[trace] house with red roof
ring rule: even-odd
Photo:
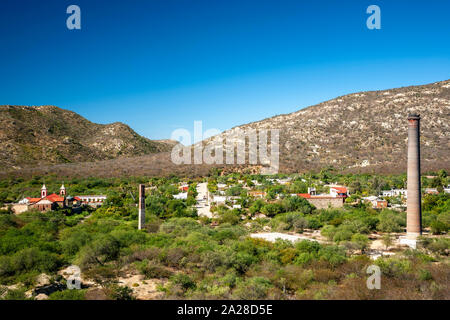
[[[87,205],[93,207],[97,207],[103,204],[107,197],[103,195],[87,195],[71,197],[66,195],[66,189],[63,183],[58,193],[47,194],[47,189],[44,183],[41,189],[41,195],[39,198],[27,197],[18,202],[19,203],[12,204],[12,209],[17,215],[30,209],[35,209],[44,212],[54,210],[58,208],[71,208],[74,210],[81,211],[81,205]]]
[[[60,191],[60,195],[53,193],[47,196],[47,190],[45,184],[41,187],[41,198],[35,198],[27,197],[28,203],[28,207],[31,209],[36,209],[43,212],[53,210],[59,207],[65,207],[66,203],[65,198],[66,191],[64,185],[61,186]]]
[[[348,192],[346,187],[334,186],[330,188],[330,194],[316,194],[316,188],[308,188],[308,193],[302,193],[296,195],[302,197],[319,209],[325,209],[331,207],[342,207],[345,201],[345,198],[348,197]]]
[[[330,195],[336,197],[344,197],[344,198],[348,197],[348,191],[346,187],[340,186],[334,186],[330,187]]]

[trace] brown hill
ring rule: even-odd
[[[304,171],[332,166],[340,171],[367,172],[403,172],[406,168],[407,126],[407,113],[421,113],[421,153],[423,170],[432,170],[450,167],[450,80],[425,85],[405,87],[389,90],[363,92],[346,95],[312,106],[290,114],[281,115],[237,127],[222,133],[223,140],[237,129],[280,129],[280,167],[283,172]]]
[[[413,86],[388,90],[355,93],[336,98],[301,110],[290,114],[280,115],[231,129],[220,134],[225,139],[237,128],[271,129],[275,128],[280,129],[280,172],[303,172],[331,166],[342,172],[361,172],[400,173],[406,171],[407,123],[407,114],[413,112],[421,114],[421,136],[422,170],[450,169],[450,127],[450,80],[420,86]],[[52,173],[63,176],[70,175],[93,176],[148,175],[205,175],[213,167],[224,167],[213,165],[175,165],[170,160],[170,153],[163,152],[156,154],[92,162],[49,165],[26,169],[8,171],[3,174],[28,175]],[[97,138],[115,142],[113,134],[104,134],[99,137],[81,136],[91,142],[83,145],[91,146],[97,143],[101,150],[103,143],[98,143]],[[261,166],[244,166],[227,167],[228,171],[253,172],[261,170]],[[120,150],[119,143],[109,142],[106,150]],[[41,124],[41,131],[49,131],[49,127]],[[3,122],[0,132],[6,132]],[[124,150],[143,150],[136,147]],[[100,126],[108,133],[108,126]],[[3,153],[1,159],[9,159]]]
[[[171,149],[173,143],[153,141],[139,135],[128,126],[119,122],[105,125],[93,123],[73,112],[53,106],[30,107],[26,106],[0,106],[0,167],[6,168],[27,166],[31,165],[36,166],[46,164],[93,161],[117,158],[121,156],[135,156],[167,151]]]

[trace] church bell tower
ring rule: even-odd
[[[45,185],[44,183],[41,189],[41,198],[45,198],[47,195],[47,190]]]
[[[64,186],[64,184],[62,184],[62,186],[60,188],[60,196],[66,196],[66,190]]]

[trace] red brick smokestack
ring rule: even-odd
[[[416,114],[410,114],[408,117],[408,154],[407,177],[407,238],[411,239],[415,239],[422,234],[421,219],[421,186],[420,175],[421,177],[420,168],[420,115]]]

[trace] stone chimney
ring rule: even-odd
[[[412,239],[417,239],[417,237],[421,235],[422,231],[421,222],[421,186],[420,175],[421,177],[420,168],[420,115],[416,114],[410,114],[408,117],[408,152],[407,175],[407,238]]]
[[[139,205],[138,220],[138,229],[140,230],[144,228],[145,222],[145,185],[143,184],[139,184],[139,202],[138,207]]]

